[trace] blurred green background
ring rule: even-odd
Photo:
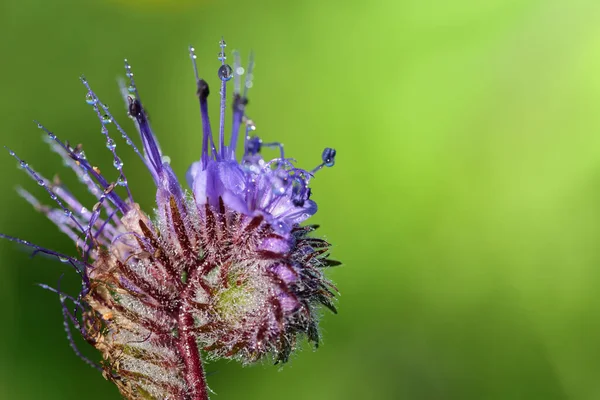
[[[122,59],[128,57],[164,150],[180,177],[200,153],[201,135],[195,88],[186,46],[193,43],[198,50],[201,72],[216,87],[217,41],[224,34],[230,49],[255,50],[257,63],[249,111],[265,140],[281,140],[301,167],[317,165],[322,147],[333,146],[339,151],[336,167],[319,173],[312,188],[321,211],[310,221],[323,225],[320,233],[335,245],[332,255],[346,265],[329,273],[340,289],[339,315],[322,314],[323,346],[315,353],[306,346],[281,371],[267,364],[247,368],[223,362],[206,365],[215,399],[600,399],[600,81],[600,2],[580,0],[499,0],[245,1],[148,1],[0,0],[0,139],[49,177],[58,170],[69,183],[72,176],[49,151],[31,120],[37,118],[66,140],[85,143],[87,156],[109,171],[111,160],[77,77],[83,72],[130,133],[135,132],[121,104],[114,77],[123,74]],[[73,354],[65,338],[57,297],[33,285],[37,282],[55,284],[64,271],[64,286],[76,290],[77,278],[63,266],[40,258],[32,259],[14,244],[0,240],[0,399],[118,399],[118,391]],[[0,158],[0,231],[71,253],[75,246],[17,196],[12,187],[22,184],[44,199],[44,193],[6,155]],[[122,143],[118,146],[137,200],[148,210],[153,205],[152,183],[134,155]],[[212,95],[212,113],[216,111],[217,89]]]

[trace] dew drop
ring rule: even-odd
[[[70,260],[66,257],[62,256],[58,256],[59,261],[63,263],[66,263]],[[62,301],[64,302],[66,298],[65,296],[61,294],[60,296]]]
[[[39,129],[43,129],[43,125],[39,123],[38,122],[37,126]]]
[[[110,150],[112,151],[113,150],[116,148],[116,144],[113,139],[109,137],[106,142],[106,147]]]
[[[80,211],[80,214],[84,215],[85,214],[89,211],[88,210],[86,207],[82,207]]]
[[[169,156],[165,155],[164,154],[161,158],[161,161],[164,163],[170,164],[171,162],[171,158]]]
[[[94,105],[97,103],[97,99],[93,96],[91,92],[88,92],[86,95],[86,103],[90,105]]]
[[[19,164],[21,168],[25,168],[29,165],[24,161],[20,161]]]
[[[113,162],[113,166],[118,170],[121,170],[123,166],[123,162],[119,159],[121,158],[116,157]]]
[[[135,93],[136,91],[136,90],[135,86],[131,85],[128,88],[128,92],[131,93]]]
[[[15,155],[14,151],[10,150],[9,153],[10,156],[15,156]]]
[[[126,179],[122,177],[119,177],[118,181],[117,179],[117,184],[120,186],[127,186],[128,183]]]
[[[65,216],[70,217],[72,216],[72,212],[70,210],[66,209],[64,211]]]
[[[45,184],[43,180],[42,179],[38,179],[37,182],[39,186],[44,186]]]
[[[218,74],[219,78],[223,81],[227,81],[231,79],[232,77],[232,67],[227,64],[222,64],[218,70]]]
[[[110,124],[112,122],[112,118],[107,114],[105,114],[102,118],[102,123],[105,124]]]
[[[283,195],[285,192],[285,186],[280,182],[276,183],[273,183],[272,186],[272,191],[274,195],[279,196]]]

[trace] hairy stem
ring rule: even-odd
[[[196,339],[193,333],[194,323],[194,319],[185,305],[180,311],[178,317],[179,344],[181,353],[185,366],[185,378],[190,390],[190,400],[209,400],[208,391],[202,363]]]

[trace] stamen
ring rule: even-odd
[[[96,234],[92,235],[91,231],[97,220],[99,219],[104,201],[107,197],[114,189],[114,184],[111,184],[104,192],[100,197],[99,201],[94,205],[87,227],[86,236],[86,242],[84,246],[84,259],[86,263],[89,258],[90,253],[93,247],[93,243],[98,237],[103,228],[106,226],[106,222],[102,224],[100,228]],[[111,219],[108,217],[107,222]]]
[[[285,160],[284,153],[283,144],[278,142],[264,143],[257,135],[252,137],[248,137],[246,143],[246,153],[250,155],[255,155],[261,151],[262,147],[273,148],[279,148],[280,152],[280,160]]]
[[[83,355],[79,350],[73,338],[69,324],[69,318],[73,324],[81,333],[85,335],[85,333],[81,326],[79,322],[69,311],[65,303],[67,296],[63,294],[60,290],[60,279],[57,287],[56,292],[59,296],[59,300],[60,302],[63,315],[63,323],[64,327],[70,346],[78,357],[84,361],[85,363],[98,370],[103,371],[102,367],[93,362]]]
[[[246,128],[246,130],[244,138],[244,157],[248,156],[249,152],[248,151],[249,141],[251,140],[250,133],[251,132],[256,130],[256,127],[252,120],[245,118]]]
[[[156,138],[152,131],[145,111],[142,105],[140,96],[134,80],[130,65],[126,58],[123,63],[125,63],[126,75],[129,79],[130,84],[126,89],[130,94],[125,96],[128,103],[128,109],[130,116],[136,119],[142,141],[146,158],[152,166],[156,175],[155,182],[158,186],[158,178],[162,170],[162,160],[160,147]]]
[[[234,65],[234,89],[233,112],[232,130],[229,149],[229,159],[235,160],[235,152],[237,145],[237,140],[240,126],[244,117],[245,108],[248,103],[247,95],[248,85],[245,85],[244,96],[240,96],[240,77],[244,72],[244,68],[240,66],[239,54],[236,50],[234,53],[235,60]],[[250,74],[252,68],[253,60],[252,62],[253,57],[251,53],[248,68]]]
[[[40,129],[44,130],[50,139],[58,144],[74,162],[80,168],[91,181],[90,175],[94,177],[102,189],[105,190],[109,185],[105,178],[96,170],[98,169],[91,166],[80,149],[73,149],[68,144],[64,143],[53,133],[36,121],[34,121]],[[129,210],[129,206],[115,193],[112,193],[109,198],[114,205],[124,214]],[[82,178],[86,184],[90,189],[90,185]],[[92,194],[96,195],[92,190]],[[76,171],[74,167],[71,168]]]
[[[242,97],[247,99],[248,95],[248,91],[253,85],[253,71],[255,63],[254,62],[254,54],[251,50],[249,57],[248,65],[247,69],[247,73],[244,87],[244,91]]]
[[[316,167],[311,171],[311,174],[313,174],[324,167],[330,167],[334,166],[335,162],[336,150],[332,148],[326,148],[323,150],[322,157],[322,163]]]
[[[134,151],[140,158],[153,174],[153,171],[148,162],[144,157],[128,135],[116,120],[109,110],[109,107],[102,102],[92,90],[89,84],[84,76],[81,76],[80,79],[88,91],[91,96],[97,100],[97,104],[101,107],[104,113],[102,117],[102,124],[108,124],[113,123],[123,139],[126,141],[126,144],[133,148]]]
[[[57,203],[67,217],[73,220],[82,233],[85,231],[84,229],[73,215],[72,211],[66,206],[64,204],[49,187],[48,180],[33,170],[25,161],[21,159],[11,150],[5,146],[11,156],[13,156],[19,163],[21,167],[25,169],[32,178],[37,181],[38,185],[42,186],[47,193],[49,194],[51,199]]]
[[[264,147],[275,148],[275,147],[279,148],[280,152],[280,156],[281,160],[285,160],[284,153],[283,144],[278,142],[273,142],[269,143],[262,143],[262,144]]]
[[[199,78],[195,52],[194,48],[190,46],[189,51],[190,57],[192,61],[197,87],[197,95],[199,99],[203,134],[203,142],[201,159],[203,168],[204,170],[207,165],[209,156],[208,151],[208,145],[210,140],[212,155],[216,160],[218,157],[213,138],[208,113],[208,106],[207,99],[210,92],[208,84],[205,80]]]
[[[241,83],[241,76],[244,73],[244,69],[241,65],[240,56],[239,51],[235,50],[232,52],[234,59],[233,67],[234,79],[234,95],[240,95]]]
[[[36,245],[28,241],[7,235],[0,233],[0,238],[8,240],[34,249],[31,255],[34,256],[39,253],[48,255],[57,259],[63,263],[67,263],[71,264],[78,274],[86,277],[86,268],[93,268],[91,265],[83,261],[61,253]]]
[[[119,181],[125,183],[121,185],[126,188],[130,202],[133,203],[134,201],[129,187],[127,183],[127,179],[125,174],[122,169],[123,165],[122,161],[118,156],[116,152],[116,144],[109,134],[108,129],[106,126],[106,120],[112,122],[112,118],[110,117],[105,118],[101,113],[99,108],[97,104],[99,101],[93,105],[93,108],[102,125],[101,132],[106,138],[106,146],[111,152],[113,156],[113,165],[119,172]],[[98,99],[94,92],[93,93],[90,89],[87,94],[91,94],[94,98],[98,100]],[[87,86],[87,82],[83,84]]]
[[[219,59],[222,64],[218,70],[218,75],[221,80],[221,85],[220,98],[221,96],[220,113],[219,138],[219,145],[220,155],[223,160],[226,156],[227,150],[225,146],[224,130],[225,124],[226,96],[226,82],[232,78],[233,72],[231,66],[225,63],[226,57],[224,49],[226,47],[226,43],[222,37],[220,43],[221,50],[219,54]]]

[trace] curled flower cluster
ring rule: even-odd
[[[336,152],[330,148],[323,150],[321,163],[312,170],[297,169],[278,143],[266,143],[251,134],[256,127],[246,114],[247,92],[252,83],[252,57],[245,71],[236,52],[234,68],[225,63],[225,41],[220,41],[220,113],[218,144],[214,140],[208,113],[209,84],[199,76],[194,49],[190,48],[197,85],[203,132],[201,157],[189,167],[186,177],[189,191],[181,186],[153,133],[129,64],[125,61],[127,83],[122,84],[122,93],[143,143],[141,152],[92,89],[85,78],[81,79],[86,89],[86,100],[97,116],[118,176],[112,183],[87,158],[81,146],[72,146],[41,125],[52,150],[59,154],[97,201],[91,209],[84,207],[59,179],[47,180],[11,151],[20,164],[45,190],[57,206],[44,206],[29,192],[19,188],[19,193],[37,209],[43,213],[77,244],[79,255],[74,257],[43,248],[26,241],[1,235],[70,264],[81,276],[84,287],[75,298],[46,285],[41,286],[59,294],[71,346],[78,352],[70,332],[73,325],[104,356],[101,365],[85,360],[103,371],[105,377],[116,384],[126,399],[208,399],[208,393],[201,357],[202,350],[209,359],[229,358],[248,364],[271,354],[275,363],[287,361],[301,334],[316,345],[320,342],[315,309],[320,303],[335,312],[333,300],[336,289],[322,274],[323,268],[340,264],[328,258],[328,242],[310,235],[317,227],[299,225],[317,211],[316,203],[311,199],[310,181],[321,168],[334,166]],[[155,213],[150,217],[135,203],[109,127],[120,134],[146,166],[157,188]],[[224,131],[228,80],[234,82],[232,127],[229,144],[225,143]],[[235,155],[239,132],[245,126],[243,155]],[[275,148],[279,156],[267,162],[262,155],[263,148]]]

